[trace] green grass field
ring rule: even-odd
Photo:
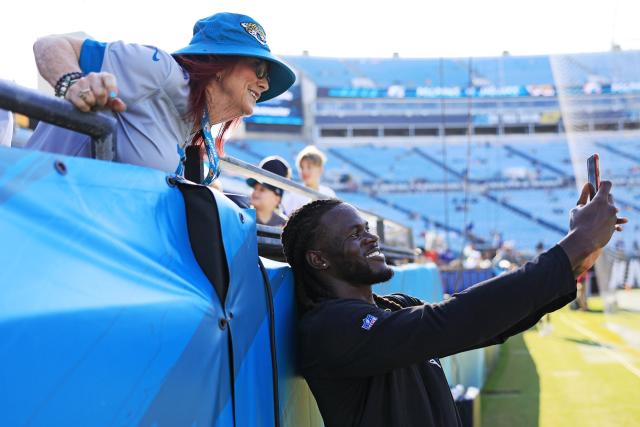
[[[482,427],[523,427],[530,426],[553,427],[589,426],[598,427],[640,426],[640,311],[620,310],[613,314],[603,314],[601,300],[592,297],[589,301],[590,312],[573,311],[566,308],[551,315],[552,331],[544,336],[534,328],[509,340],[502,346],[499,360],[482,392]],[[634,290],[636,298],[640,291]]]

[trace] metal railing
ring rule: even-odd
[[[97,159],[111,161],[115,160],[116,138],[116,119],[95,113],[84,113],[78,110],[70,102],[42,94],[36,91],[22,87],[7,81],[0,80],[0,107],[39,120],[92,136],[92,157]],[[369,211],[358,209],[362,215],[377,232],[380,238],[380,247],[390,261],[395,262],[413,261],[415,259],[412,229]],[[223,169],[227,172],[247,178],[252,178],[288,191],[304,195],[312,200],[327,198],[327,196],[290,180],[233,157],[221,158]],[[271,258],[283,260],[282,248],[280,241],[281,228],[258,225],[258,240],[260,254]]]
[[[405,261],[413,261],[415,257],[412,229],[399,223],[383,217],[375,213],[358,208],[359,212],[369,223],[372,229],[375,227],[376,232],[380,238],[380,246],[387,258],[394,262]],[[292,192],[306,196],[312,200],[327,199],[328,196],[288,179],[233,157],[221,158],[223,171],[248,178],[252,178],[264,183]],[[264,253],[272,256],[281,255],[280,238],[280,228],[266,226],[258,224],[258,238],[261,245],[265,246]],[[274,244],[278,248],[271,248]]]
[[[116,146],[116,122],[114,118],[94,113],[84,113],[75,108],[71,103],[58,98],[48,96],[34,90],[28,89],[4,80],[0,80],[0,108],[19,113],[38,120],[59,126],[88,135],[92,138],[92,158],[110,161],[115,160]]]

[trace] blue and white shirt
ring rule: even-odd
[[[99,114],[112,115],[117,121],[117,145],[115,161],[154,168],[173,173],[176,169],[179,159],[175,144],[183,143],[190,134],[193,124],[184,119],[188,107],[189,85],[188,76],[170,54],[154,47],[121,42],[103,43],[88,39],[81,45],[80,66],[84,74],[101,71],[112,73],[116,78],[119,96],[127,105],[126,111],[121,113],[104,112]],[[91,157],[91,144],[88,136],[45,123],[40,123],[25,148],[74,156]]]

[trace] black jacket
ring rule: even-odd
[[[569,260],[562,249],[557,246],[515,271],[480,283],[438,304],[427,304],[406,295],[395,294],[388,297],[406,308],[393,311],[357,299],[333,299],[322,302],[303,316],[300,323],[301,369],[316,399],[326,426],[364,426],[368,427],[413,426],[457,426],[461,425],[439,358],[472,349],[503,342],[509,337],[533,326],[544,314],[558,309],[574,299],[576,287]]]

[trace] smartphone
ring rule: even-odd
[[[587,159],[588,181],[592,185],[596,192],[598,191],[600,183],[599,156],[597,153],[591,156]],[[595,194],[595,193],[591,195],[590,200]]]

